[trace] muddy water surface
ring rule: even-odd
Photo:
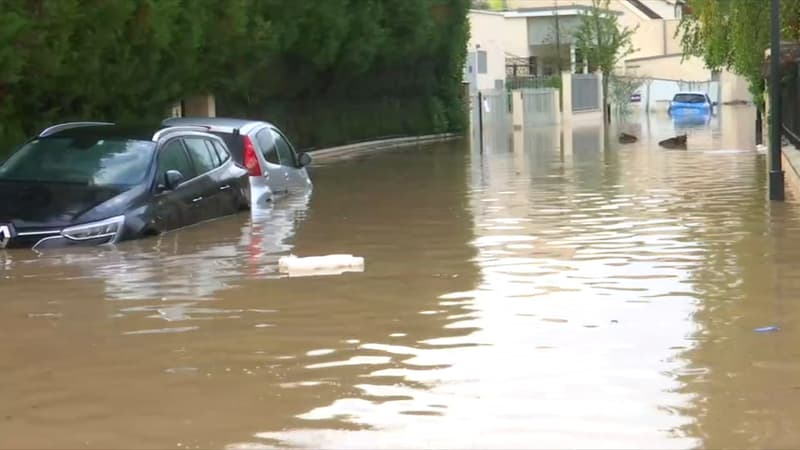
[[[602,130],[593,123],[512,133],[488,133],[483,153],[463,141],[315,164],[313,194],[282,200],[269,210],[227,218],[156,238],[103,249],[50,253],[4,252],[0,260],[0,448],[259,448],[295,446],[339,448],[482,447],[641,448],[748,447],[790,448],[800,446],[800,348],[800,282],[800,209],[795,201],[770,206],[765,200],[764,157],[752,151],[751,110],[725,107],[710,123],[690,127],[688,151],[665,151],[654,143],[686,128],[658,115],[638,119],[626,128],[643,137],[636,145],[605,144]],[[277,258],[287,254],[353,253],[366,258],[366,272],[288,279],[277,272]],[[778,331],[753,331],[771,325]]]

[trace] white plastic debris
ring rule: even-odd
[[[332,254],[332,255],[305,257],[298,257],[294,255],[285,256],[280,258],[278,264],[280,272],[293,276],[330,275],[337,275],[346,272],[363,272],[364,268],[364,257],[356,257],[350,254]]]
[[[756,144],[756,149],[757,153],[767,153],[767,146],[762,144],[758,144],[757,146]]]

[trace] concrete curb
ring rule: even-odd
[[[793,145],[788,145],[786,146],[782,146],[781,151],[782,164],[784,171],[784,179],[786,187],[792,190],[794,194],[800,196],[800,150],[796,149]]]
[[[415,146],[428,143],[445,141],[459,139],[464,135],[453,133],[436,134],[419,136],[405,137],[387,139],[363,142],[311,151],[310,154],[315,161],[352,156],[358,154],[409,146]]]

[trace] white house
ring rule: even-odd
[[[592,6],[592,0],[505,0],[506,9],[498,11],[472,9],[469,13],[471,35],[468,45],[468,57],[464,75],[471,88],[484,90],[504,86],[508,80],[526,76],[545,76],[563,71],[582,72],[591,70],[575,47],[573,35],[582,14]],[[721,100],[750,100],[746,82],[740,77],[728,72],[712,73],[699,58],[684,58],[677,30],[680,18],[687,11],[682,0],[610,0],[610,11],[618,15],[620,25],[634,29],[633,44],[636,50],[621,63],[617,71],[644,77],[691,81],[719,80],[721,84]]]
[[[469,19],[471,28],[466,71],[467,80],[478,89],[488,89],[502,86],[508,76],[545,76],[555,74],[562,70],[583,71],[587,70],[583,60],[576,50],[573,35],[578,24],[579,14],[588,8],[584,6],[552,8],[548,7],[501,11],[470,10]]]

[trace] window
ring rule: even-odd
[[[673,102],[682,103],[701,104],[705,102],[707,97],[703,94],[681,93],[677,93],[673,98]]]
[[[184,148],[180,140],[176,139],[166,144],[159,156],[158,180],[159,184],[164,182],[164,176],[168,170],[177,170],[183,175],[185,180],[189,180],[195,176],[195,172]]]
[[[66,138],[58,137],[38,139],[24,145],[0,167],[0,179],[20,181],[30,181],[87,184],[97,186],[133,186],[143,181],[151,164],[155,144],[151,142],[111,138],[107,139],[99,134]]]
[[[243,137],[238,134],[227,133],[221,132],[211,132],[213,134],[219,137],[224,141],[230,152],[234,160],[235,161],[240,164],[243,164]]]
[[[276,149],[275,140],[270,130],[266,128],[257,133],[256,138],[259,147],[264,157],[268,162],[277,165],[281,164],[280,163],[279,157]]]
[[[198,174],[202,174],[212,170],[218,166],[218,163],[216,153],[211,151],[202,138],[183,138]]]
[[[108,140],[99,134],[64,138],[60,137],[41,139],[25,144],[0,167],[0,178],[5,180],[87,184],[94,186],[130,187],[143,181],[152,160],[155,144],[151,142],[112,138]]]
[[[221,144],[215,141],[210,142],[213,146],[220,160],[220,165],[228,160],[230,156],[228,152]]]
[[[488,69],[487,68],[487,52],[480,49],[477,53],[477,72],[480,74],[486,74]]]
[[[222,162],[220,155],[217,152],[216,148],[214,148],[213,144],[208,140],[204,140],[204,142],[210,153],[213,158],[214,163],[216,167],[220,166]]]
[[[297,163],[294,152],[291,147],[286,138],[276,130],[273,129],[272,132],[278,153],[281,165],[292,167],[297,167]]]

